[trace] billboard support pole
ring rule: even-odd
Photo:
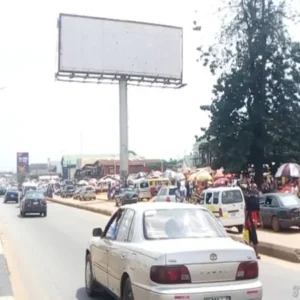
[[[129,170],[128,161],[128,114],[127,91],[127,82],[126,77],[122,77],[119,81],[119,109],[120,141],[120,176],[121,182],[125,182],[127,178]]]

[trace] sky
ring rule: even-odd
[[[161,1],[119,0],[102,1],[96,0],[55,0],[51,1],[29,0],[12,0],[0,5],[0,103],[1,107],[0,130],[1,143],[0,148],[0,170],[16,170],[16,152],[29,152],[30,163],[46,163],[48,158],[59,161],[64,154],[103,154],[119,152],[119,134],[118,85],[99,85],[59,82],[55,81],[54,75],[57,70],[57,18],[60,13],[67,13],[156,23],[183,27],[184,33],[183,81],[188,85],[179,90],[138,87],[128,87],[129,149],[148,158],[178,158],[191,152],[196,135],[200,135],[200,127],[208,127],[209,118],[206,112],[201,112],[199,106],[211,103],[212,86],[216,79],[197,60],[196,46],[212,44],[220,25],[216,12],[219,1],[201,1],[165,0]],[[192,30],[194,20],[198,20],[204,29],[200,34]]]

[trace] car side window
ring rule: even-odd
[[[124,216],[122,219],[121,223],[120,223],[116,239],[117,241],[124,242],[128,241],[128,238],[130,229],[133,219],[135,213],[134,212],[132,209],[127,209],[125,212]]]
[[[214,192],[213,195],[213,204],[218,204],[219,202],[219,196],[220,192]]]
[[[265,200],[265,205],[267,206],[271,206],[273,197],[271,196],[267,196]]]
[[[133,216],[133,217],[130,228],[127,241],[130,242],[132,241],[134,230],[134,224],[135,216]]]
[[[212,200],[213,197],[213,194],[211,192],[207,192],[206,194],[205,201],[206,204],[212,204],[213,200],[212,202],[213,198]]]

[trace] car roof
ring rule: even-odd
[[[162,188],[173,188],[177,189],[178,187],[174,185],[169,185],[167,186],[162,186]]]
[[[216,192],[220,191],[224,191],[237,190],[241,190],[241,188],[239,187],[217,187],[213,188],[209,188],[202,191],[209,191],[207,190],[212,191],[216,191]]]
[[[279,197],[281,196],[294,195],[296,196],[296,194],[292,193],[286,193],[280,192],[278,193],[267,193],[262,195],[261,197],[268,196],[279,196]]]
[[[169,210],[176,209],[194,209],[192,208],[198,209],[207,210],[204,206],[191,204],[189,203],[181,203],[163,202],[142,202],[140,203],[128,204],[121,207],[125,209],[130,208],[140,213],[142,213],[145,211],[153,209],[171,209]]]

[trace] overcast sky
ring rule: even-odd
[[[190,153],[195,140],[194,136],[200,134],[200,128],[208,125],[208,116],[199,109],[199,105],[211,103],[211,91],[215,78],[210,75],[209,71],[196,62],[197,54],[195,49],[198,45],[211,43],[219,27],[217,16],[213,14],[219,1],[214,1],[214,6],[207,4],[213,1],[154,0],[150,1],[132,0],[123,1],[75,0],[46,1],[34,0],[11,0],[1,4],[0,15],[0,87],[7,87],[0,91],[0,103],[1,107],[0,130],[1,143],[0,152],[0,169],[16,169],[16,152],[29,152],[30,163],[44,163],[48,159],[59,160],[63,154],[80,154],[81,146],[80,132],[82,132],[82,151],[87,154],[119,153],[118,92],[118,86],[90,85],[54,82],[57,57],[57,17],[60,12],[165,24],[184,27],[184,82],[189,85],[181,90],[129,87],[128,92],[129,114],[129,149],[148,158],[175,158]],[[204,31],[200,34],[192,31],[194,19],[199,19]]]

